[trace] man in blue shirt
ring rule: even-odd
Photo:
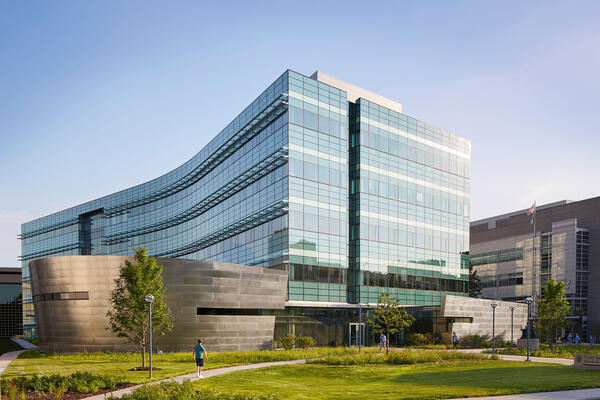
[[[204,358],[208,359],[207,353],[205,348],[202,344],[202,340],[198,338],[198,342],[199,343],[194,346],[194,352],[193,352],[197,367],[197,377],[201,377],[202,368],[204,365]]]

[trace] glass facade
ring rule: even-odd
[[[350,103],[346,91],[289,70],[284,73],[193,158],[180,167],[149,182],[21,225],[25,337],[36,336],[28,268],[30,260],[58,255],[133,254],[133,249],[144,245],[151,256],[176,257],[276,268],[289,271],[288,299],[292,301],[340,303],[374,302],[381,291],[390,291],[409,305],[439,305],[443,293],[465,294],[468,268],[462,256],[468,245],[470,142],[360,98]]]
[[[8,337],[22,334],[22,328],[21,283],[0,283],[0,337]]]
[[[405,115],[360,98],[351,106],[350,169],[350,292],[355,302],[375,303],[380,293],[387,292],[400,299],[403,304],[416,305],[439,305],[444,294],[463,294],[467,291],[468,271],[467,253],[469,241],[470,142]]]

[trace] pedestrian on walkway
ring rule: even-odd
[[[573,343],[573,341],[571,333],[569,333],[567,337],[567,341],[569,345]]]
[[[385,334],[383,333],[380,334],[379,352],[380,353],[382,352],[382,348],[386,349],[387,352],[387,339]]]
[[[454,331],[451,340],[451,341],[453,345],[453,349],[456,349],[459,342],[458,336],[457,336],[455,332]]]
[[[575,343],[577,346],[580,342],[580,338],[578,334],[576,334],[575,337]]]
[[[193,352],[196,363],[197,369],[197,377],[201,377],[202,368],[204,365],[204,358],[208,359],[207,353],[205,348],[202,344],[202,340],[198,338],[198,342],[194,347],[194,352]]]

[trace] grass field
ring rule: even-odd
[[[0,338],[0,354],[4,354],[4,353],[13,351],[22,350],[22,347],[20,346],[14,342],[9,338]]]
[[[297,365],[274,367],[264,369],[238,372],[195,382],[196,385],[209,387],[217,390],[244,393],[257,392],[278,394],[280,398],[300,400],[307,399],[344,399],[357,398],[380,399],[437,399],[459,397],[494,395],[600,387],[600,371],[576,370],[571,367],[558,365],[507,361],[490,361],[464,362],[402,366],[384,366],[378,365],[362,366]]]
[[[2,377],[9,378],[38,375],[48,375],[53,374],[68,375],[77,371],[88,371],[96,373],[117,375],[122,378],[121,382],[134,383],[141,383],[149,381],[147,371],[128,371],[130,369],[141,365],[141,355],[137,353],[76,353],[64,355],[42,355],[36,351],[23,354],[12,363]],[[229,353],[210,353],[204,369],[210,369],[271,361],[278,361],[319,358],[331,355],[343,355],[356,353],[356,349],[340,348],[319,348],[308,350],[235,352]],[[187,353],[167,353],[153,355],[153,366],[161,369],[153,372],[153,380],[161,379],[195,372],[196,368],[191,351]]]

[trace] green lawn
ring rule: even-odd
[[[23,354],[13,362],[2,376],[4,378],[11,378],[24,376],[57,374],[68,375],[77,371],[88,371],[96,373],[117,375],[122,378],[122,382],[135,383],[141,383],[149,381],[147,371],[128,371],[130,369],[141,365],[141,355],[137,353],[77,353],[62,355],[42,355],[35,351]],[[357,353],[355,349],[339,348],[319,348],[308,350],[235,352],[231,353],[210,353],[204,369],[210,369],[270,361],[280,361],[324,357],[330,355],[340,355]],[[167,353],[153,355],[153,366],[161,369],[153,372],[153,380],[161,379],[195,372],[196,368],[191,351],[187,353]]]
[[[195,384],[210,387],[221,391],[274,393],[285,399],[348,399],[352,398],[385,399],[437,399],[459,397],[494,395],[600,387],[600,371],[576,370],[571,367],[558,365],[509,361],[481,361],[401,366],[333,366],[309,364],[284,366],[233,373],[196,382]]]
[[[21,346],[20,346],[14,342],[9,338],[0,338],[0,354],[3,354],[7,352],[15,351],[19,350],[23,350]]]

